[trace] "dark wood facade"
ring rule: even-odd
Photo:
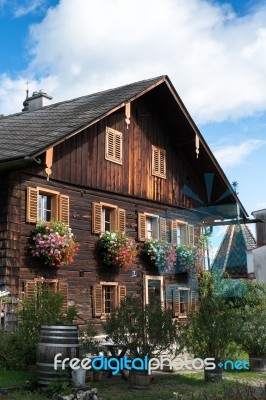
[[[166,238],[171,241],[170,221],[178,215],[178,210],[186,210],[201,205],[181,191],[185,184],[202,199],[206,199],[206,189],[202,171],[211,172],[212,160],[206,158],[206,150],[202,149],[203,155],[197,158],[195,147],[195,135],[189,135],[188,140],[184,141],[185,132],[184,121],[181,117],[175,121],[169,121],[172,117],[162,110],[149,93],[130,102],[130,124],[125,122],[125,106],[121,107],[87,127],[81,128],[73,135],[53,146],[52,172],[47,180],[45,160],[46,151],[38,153],[41,163],[18,169],[1,172],[0,223],[0,288],[8,289],[14,298],[20,297],[23,282],[41,278],[68,283],[68,304],[75,304],[79,314],[79,325],[90,319],[100,322],[102,318],[94,315],[93,288],[100,283],[114,283],[126,288],[126,293],[130,295],[137,294],[144,299],[148,276],[157,277],[163,292],[163,300],[166,306],[172,308],[174,317],[174,301],[169,294],[172,287],[178,286],[182,288],[197,287],[197,279],[189,277],[187,273],[164,275],[161,280],[159,271],[145,260],[140,250],[137,262],[129,270],[110,267],[103,264],[101,256],[95,247],[100,235],[92,234],[92,207],[95,202],[107,203],[125,210],[126,220],[126,233],[137,241],[140,249],[142,244],[138,240],[138,213],[148,213],[166,218]],[[43,266],[30,256],[27,247],[34,224],[26,221],[27,187],[58,191],[69,198],[69,224],[81,246],[73,264],[57,268]],[[122,133],[122,165],[105,159],[105,154],[106,126]],[[152,145],[166,150],[166,178],[161,178],[152,174]],[[216,198],[225,190],[223,175],[215,184]],[[200,232],[200,226],[195,226],[195,246]],[[136,276],[132,276],[132,270],[137,271]],[[213,165],[213,171],[217,172],[217,166]]]

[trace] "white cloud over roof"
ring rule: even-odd
[[[0,111],[6,114],[21,110],[25,94],[25,79],[32,81],[30,89],[35,90],[43,89],[57,101],[63,100],[147,78],[164,74],[168,74],[185,104],[197,123],[203,123],[238,118],[266,110],[266,6],[259,6],[246,16],[238,17],[229,6],[222,6],[206,0],[143,0],[139,2],[132,0],[61,0],[57,6],[49,10],[42,22],[31,27],[28,46],[30,57],[28,69],[15,80],[6,75],[0,77],[0,91],[9,96],[10,103],[6,102],[6,97],[0,100]]]

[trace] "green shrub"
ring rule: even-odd
[[[72,323],[76,313],[75,308],[70,307],[65,314],[62,308],[63,301],[63,297],[60,293],[48,291],[42,285],[38,285],[35,294],[32,298],[24,299],[21,301],[20,310],[18,311],[19,321],[18,328],[15,332],[6,333],[0,331],[0,363],[8,368],[20,368],[26,365],[35,364],[36,360],[36,351],[39,335],[41,325],[46,324]]]

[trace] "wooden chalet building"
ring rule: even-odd
[[[37,282],[41,282],[51,290],[60,291],[64,294],[65,305],[76,305],[79,315],[78,324],[92,319],[99,324],[113,308],[127,295],[139,295],[146,304],[153,292],[163,305],[172,311],[173,317],[184,318],[190,303],[196,300],[196,280],[187,273],[162,274],[140,254],[142,245],[147,238],[155,238],[197,246],[197,241],[204,219],[209,223],[213,219],[221,218],[216,204],[235,207],[237,201],[240,205],[240,215],[243,220],[248,216],[235,194],[229,190],[231,186],[167,76],[162,76],[142,81],[67,101],[42,107],[43,103],[33,104],[35,100],[50,99],[45,93],[35,93],[23,103],[25,111],[0,119],[0,289],[11,292],[11,301],[5,308],[5,317],[0,320],[7,330],[14,329],[16,317],[14,304],[19,297],[30,295]],[[27,245],[40,215],[47,220],[51,218],[67,222],[81,245],[72,265],[55,268],[41,265],[29,253]],[[137,241],[139,248],[138,261],[129,269],[119,269],[105,265],[96,247],[100,234],[107,229],[125,232]],[[206,190],[206,174],[213,174],[211,192]],[[205,210],[215,204],[215,218]],[[50,210],[45,209],[45,200],[50,204]],[[203,203],[208,207],[202,212]]]

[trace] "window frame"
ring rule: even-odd
[[[166,179],[166,149],[153,145],[152,146],[152,175],[161,178]]]
[[[122,165],[123,157],[122,146],[123,148],[123,133],[112,128],[108,127],[106,127],[105,142],[105,159],[112,162],[117,164]]]
[[[114,308],[117,308],[126,295],[126,286],[124,285],[119,284],[118,282],[100,281],[99,283],[94,285],[92,288],[92,299],[93,313],[93,317],[99,317],[102,319],[106,319],[107,315],[108,317]],[[106,287],[110,287],[115,288],[114,291],[114,302],[113,309],[110,305],[110,312],[105,312],[106,308],[105,303],[106,302],[104,288]],[[101,304],[99,306],[99,300],[98,302],[97,297],[99,294],[99,288],[101,291],[101,301],[100,299]]]
[[[93,202],[92,205],[92,234],[102,234],[106,232],[105,227],[105,221],[103,217],[103,209],[111,209],[111,214],[110,216],[112,220],[110,225],[111,231],[117,231],[125,233],[126,223],[126,213],[125,209],[122,209],[115,205],[103,202]]]
[[[138,240],[140,241],[153,240],[166,240],[166,232],[167,228],[166,226],[167,222],[166,219],[155,214],[144,212],[138,212]],[[151,228],[154,230],[154,237],[150,238],[148,238],[148,233],[147,218],[153,220],[153,225],[155,225]]]
[[[69,196],[62,194],[58,191],[52,190],[48,188],[40,187],[35,187],[27,186],[26,203],[26,222],[34,223],[36,224],[40,222],[48,222],[53,219],[57,221],[66,223],[66,225],[69,225]],[[43,219],[39,219],[39,195],[51,197],[51,220],[47,221]],[[43,210],[42,213],[43,216]]]
[[[41,188],[37,188],[38,190],[38,195],[37,214],[37,221],[40,222],[49,222],[52,220],[58,220],[58,211],[59,195],[60,193],[55,191],[47,190],[42,190]],[[40,196],[46,196],[46,197],[51,199],[51,211],[50,209],[51,218],[49,219],[39,218],[40,212],[41,209],[42,218],[44,215],[44,205],[42,201],[42,207],[39,207],[40,201]]]
[[[164,281],[163,276],[151,275],[144,275],[143,279],[144,281],[144,303],[145,305],[149,304],[149,285],[148,281],[151,280],[159,281],[160,283],[160,301],[163,308],[164,308]]]
[[[20,285],[19,290],[21,298],[29,299],[34,297],[37,285],[40,284],[44,285],[44,288],[52,292],[58,292],[62,294],[63,298],[62,306],[62,310],[66,312],[68,308],[68,286],[69,286],[67,281],[62,279],[55,279],[37,278],[32,279],[20,279]]]
[[[148,213],[144,213],[144,214],[146,217],[146,236],[147,240],[159,240],[160,236],[159,225],[159,221],[160,217],[157,215],[152,214]],[[148,220],[150,220],[151,221],[152,237],[148,237]]]
[[[171,220],[171,241],[174,245],[179,246],[185,245],[188,246],[193,247],[194,245],[194,225],[190,224],[187,222],[179,220]],[[181,225],[184,230],[184,234],[183,232],[184,240],[182,243],[178,243],[178,227],[180,227]]]
[[[171,285],[166,288],[166,293],[168,289],[171,291],[171,300],[169,300],[168,294],[166,297],[166,302],[167,308],[171,310],[173,318],[186,319],[188,315],[188,312],[192,309],[196,310],[198,307],[198,302],[195,290],[193,290],[189,287],[179,286],[175,285],[175,287],[171,287]],[[181,301],[180,292],[186,292],[187,294],[187,301]],[[183,306],[185,307],[185,311],[181,311]],[[169,303],[171,304],[169,308]]]

